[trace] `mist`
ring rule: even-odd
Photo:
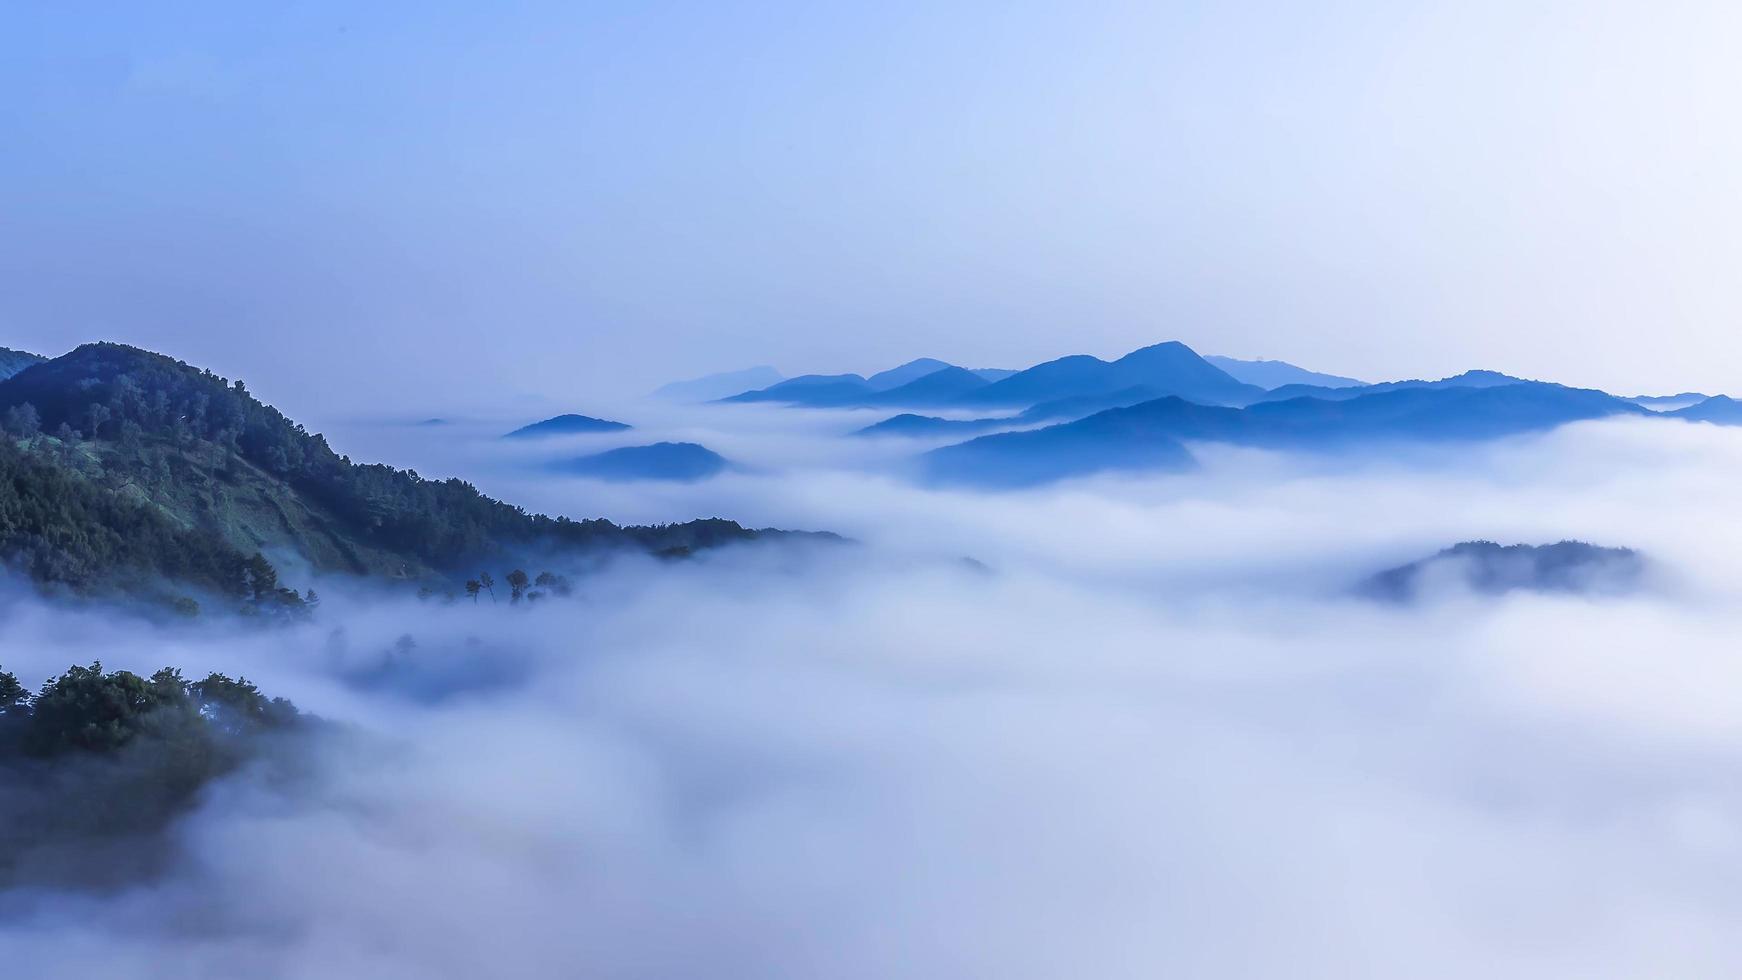
[[[971,366],[1020,367],[1070,353],[1110,356],[1172,338],[1205,353],[1274,357],[1374,380],[1445,376],[1475,367],[1628,393],[1733,390],[1742,148],[1727,120],[1742,26],[1735,5],[1714,0],[1346,3],[1329,8],[1283,3],[872,4],[578,5],[532,0],[490,6],[308,3],[266,13],[208,0],[176,0],[165,9],[90,11],[77,4],[16,2],[0,13],[0,121],[14,151],[0,156],[0,316],[9,344],[53,355],[98,338],[175,352],[286,405],[300,397],[360,411],[421,400],[424,414],[450,414],[511,393],[545,407],[588,393],[632,394],[681,377],[769,362],[788,373],[879,370],[924,354]]]
[[[30,975],[470,977],[1307,976],[1728,977],[1742,968],[1731,927],[1742,903],[1742,685],[1735,684],[1742,535],[1730,519],[1742,445],[1734,429],[1656,420],[1582,423],[1537,436],[1387,460],[1208,450],[1197,474],[1088,480],[1005,495],[926,490],[899,477],[895,449],[838,440],[850,418],[775,410],[722,417],[714,410],[642,420],[653,435],[738,433],[715,447],[749,466],[707,482],[667,487],[550,477],[539,462],[600,441],[503,448],[490,421],[466,434],[370,424],[343,440],[550,510],[648,520],[708,513],[841,531],[855,542],[831,547],[743,545],[678,563],[625,559],[577,581],[576,597],[533,604],[420,601],[341,579],[313,581],[325,599],[312,622],[268,631],[218,619],[188,627],[67,609],[15,593],[0,624],[1,665],[32,683],[98,655],[109,668],[238,672],[339,727],[305,746],[312,779],[289,789],[247,770],[218,782],[170,832],[176,858],[167,872],[111,892],[29,890],[0,895],[0,950],[11,968]],[[1475,536],[1525,543],[1575,538],[1641,550],[1651,571],[1631,595],[1476,595],[1449,585],[1402,607],[1358,597],[1362,576]]]

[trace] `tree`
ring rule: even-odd
[[[507,574],[506,580],[511,590],[511,602],[518,603],[523,597],[530,582],[526,572],[516,568]]]
[[[470,579],[465,584],[465,592],[476,603],[482,590],[482,586],[479,580],[475,579]]]
[[[0,671],[0,716],[11,716],[27,709],[30,696],[28,691],[20,684],[15,675]]]
[[[7,431],[22,439],[28,440],[34,437],[40,430],[40,416],[33,404],[26,402],[6,410],[4,421],[4,426]]]
[[[493,602],[497,600],[494,591],[494,579],[487,571],[480,573],[478,580],[482,588],[491,594]]]
[[[97,439],[102,425],[109,421],[113,414],[109,407],[103,404],[93,402],[87,407],[86,414],[89,421],[86,431],[88,439]]]

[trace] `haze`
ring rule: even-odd
[[[790,373],[877,369],[923,354],[977,366],[1019,366],[1073,351],[1110,355],[1168,338],[1209,353],[1277,357],[1370,379],[1445,375],[1476,366],[1627,392],[1734,389],[1742,236],[1742,144],[1732,119],[1742,15],[1733,3],[1547,3],[796,4],[159,4],[11,3],[1,15],[0,321],[10,344],[52,355],[94,338],[143,344],[240,378],[287,409],[365,411],[387,401],[445,411],[455,402],[566,402],[578,393],[627,394],[682,376],[767,362]]]

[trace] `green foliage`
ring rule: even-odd
[[[108,586],[148,585],[155,580],[172,580],[258,605],[291,606],[286,597],[254,587],[270,566],[259,555],[244,556],[211,531],[180,526],[159,512],[103,487],[53,455],[23,450],[10,440],[0,439],[0,557],[38,582],[66,587],[77,593],[90,593]]]
[[[215,674],[191,684],[177,670],[165,668],[147,679],[126,671],[105,672],[99,663],[73,668],[45,683],[34,698],[24,698],[13,675],[0,673],[0,884],[23,879],[81,883],[130,874],[154,853],[144,844],[193,803],[203,786],[257,758],[276,736],[304,729],[311,723],[287,701],[267,698],[251,682]]]

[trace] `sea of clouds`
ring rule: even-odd
[[[532,509],[637,522],[729,515],[750,524],[839,530],[847,546],[740,546],[676,564],[626,559],[578,582],[577,597],[532,605],[424,602],[337,580],[312,581],[325,598],[313,623],[268,631],[217,621],[179,628],[11,597],[0,621],[0,665],[33,684],[76,663],[238,673],[342,726],[308,744],[313,779],[288,786],[245,772],[223,781],[172,831],[179,855],[169,873],[112,893],[26,891],[0,897],[0,961],[20,976],[203,977],[1009,977],[1736,977],[1742,965],[1742,683],[1741,431],[1647,419],[1573,425],[1541,436],[1420,453],[1310,458],[1199,446],[1200,473],[1090,480],[1008,495],[929,490],[900,477],[910,445],[839,438],[870,419],[851,413],[643,408],[636,433],[510,446],[487,437],[513,425],[354,426],[333,436],[341,451],[465,478]],[[1651,572],[1636,594],[1475,596],[1448,589],[1406,607],[1365,601],[1351,591],[1364,576],[1469,538],[1538,543],[1573,538],[1643,550]],[[542,459],[658,438],[699,440],[743,467],[692,485],[607,484],[546,474]]]

